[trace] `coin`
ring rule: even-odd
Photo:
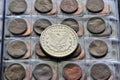
[[[36,33],[40,35],[43,30],[53,24],[48,20],[46,19],[38,19],[34,24],[34,30]]]
[[[35,48],[35,53],[41,57],[46,57],[46,56],[41,49],[41,47],[40,42],[37,42]]]
[[[66,80],[79,80],[80,79],[82,75],[82,71],[80,66],[76,64],[72,63],[70,63],[66,65],[65,66],[63,69],[63,75]]]
[[[20,18],[18,18],[13,20],[9,23],[8,28],[8,29],[12,34],[16,35],[19,35],[25,33],[27,30],[27,24],[25,20]]]
[[[36,10],[41,13],[46,13],[50,12],[53,8],[53,4],[52,0],[36,0],[35,5],[34,5]]]
[[[53,76],[53,71],[51,67],[49,65],[45,64],[41,64],[37,65],[33,71],[33,75],[36,80],[51,80],[51,79]]]
[[[102,18],[96,17],[92,18],[91,17],[88,21],[87,26],[88,31],[94,34],[99,34],[105,31],[106,27],[105,22]]]
[[[13,64],[12,64],[7,68],[5,72],[5,76],[7,79],[8,80],[23,80],[25,77],[26,73],[24,68],[21,64],[15,63]]]
[[[73,14],[77,14],[75,15],[80,14],[84,11],[83,6],[81,2],[78,2],[78,10]]]
[[[16,14],[20,14],[25,12],[27,8],[27,4],[25,0],[12,0],[14,1],[10,2],[9,7],[9,9],[12,13]]]
[[[91,75],[94,80],[108,80],[111,75],[111,72],[109,67],[107,67],[109,66],[103,63],[96,63],[98,64],[94,64],[91,69]]]
[[[79,43],[78,46],[76,50],[73,54],[72,57],[74,58],[80,55],[81,51],[81,47]]]
[[[101,37],[110,36],[112,33],[112,28],[113,27],[109,26],[107,28],[103,33],[94,35],[94,36]]]
[[[73,13],[77,11],[78,9],[78,2],[75,0],[62,0],[61,5],[60,7],[63,12],[68,13]]]
[[[104,1],[102,0],[87,0],[86,7],[89,12],[97,13],[102,11],[104,8]]]
[[[68,19],[63,20],[61,24],[67,25],[68,26],[75,30],[77,33],[79,30],[79,26],[78,22],[74,19],[70,18],[66,18]]]
[[[99,57],[97,58],[101,57],[104,57],[108,52],[108,47],[106,43],[104,41],[100,40],[95,40],[92,42],[91,43],[89,46],[89,50],[90,54],[94,57]]]
[[[8,46],[8,50],[7,51],[10,56],[14,58],[19,58],[25,55],[27,51],[27,47],[26,44],[22,41],[16,40],[18,41],[14,41],[10,42],[10,44]]]
[[[65,57],[69,55],[74,52],[77,47],[78,43],[78,37],[76,32],[68,26],[66,25],[59,24],[55,24],[45,29],[42,33],[40,37],[40,43],[43,50],[49,55],[53,57],[60,58]]]

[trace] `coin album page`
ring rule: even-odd
[[[120,40],[119,15],[118,0],[60,0],[0,0],[0,31],[1,52],[0,57],[1,62],[0,63],[0,80],[120,80],[120,54],[119,56],[120,50],[119,42]]]

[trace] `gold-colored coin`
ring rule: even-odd
[[[77,47],[78,43],[78,37],[76,33],[73,29],[66,25],[59,24],[55,24],[51,26],[50,26],[43,31],[40,37],[40,40],[41,46],[45,52],[51,56],[59,58],[68,56],[69,55],[73,53]]]

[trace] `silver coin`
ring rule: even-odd
[[[54,24],[56,25],[53,25],[45,29],[42,33],[40,37],[40,40],[41,46],[45,52],[49,54],[51,56],[59,58],[68,56],[69,55],[74,52],[77,47],[78,43],[78,38],[77,34],[73,29],[66,25],[58,24]]]

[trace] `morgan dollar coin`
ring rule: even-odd
[[[78,37],[76,33],[73,29],[66,25],[59,24],[55,24],[45,29],[42,33],[40,37],[40,41],[42,49],[49,55],[53,57],[60,58],[65,57],[73,53],[77,47],[78,43]]]

